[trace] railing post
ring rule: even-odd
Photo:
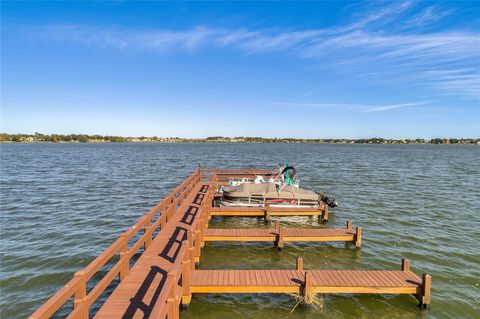
[[[205,221],[206,221],[208,217],[207,216],[208,212],[207,211],[207,204],[209,196],[209,193],[207,192],[204,197],[202,204],[202,210],[201,219],[202,227],[206,227],[207,226]]]
[[[147,222],[144,229],[144,233],[147,234],[144,245],[144,247],[145,251],[150,245],[152,241],[152,238],[153,232],[150,233],[151,229],[152,229],[150,217],[147,221]]]
[[[189,304],[191,300],[190,277],[191,268],[188,253],[187,251],[184,256],[184,260],[182,262],[182,306],[186,308]],[[188,245],[188,241],[184,241],[181,246],[186,245]]]
[[[79,287],[75,294],[73,304],[74,311],[76,309],[81,308],[80,313],[80,319],[84,319],[88,318],[89,313],[89,309],[87,308],[85,303],[87,294],[86,287],[86,281],[84,275],[84,271],[79,271],[74,274],[74,278],[75,277],[79,279]]]
[[[190,230],[187,231],[188,250],[186,253],[187,254],[190,261],[190,266],[193,271],[195,268],[195,250],[193,242],[193,238],[192,231]]]
[[[176,307],[175,303],[175,299],[173,298],[167,298],[167,305],[168,309],[167,314],[167,319],[175,319],[175,307]]]
[[[199,263],[200,259],[200,250],[201,246],[200,239],[200,232],[197,228],[194,232],[194,243],[195,257],[194,261],[195,263]]]
[[[215,173],[212,179],[212,185],[215,191],[218,187],[218,177],[216,173]]]
[[[180,201],[176,201],[174,200],[172,204],[167,211],[167,221],[171,219],[177,208],[176,209],[177,202],[181,203]]]
[[[127,232],[121,234],[120,239],[121,237],[120,254],[120,258],[119,262],[123,264],[122,265],[120,271],[120,281],[122,281],[126,278],[127,274],[128,276],[129,268],[128,247],[128,239]]]
[[[210,219],[210,217],[212,202],[213,198],[212,197],[212,190],[209,190],[206,195],[206,198],[204,204],[205,204],[204,209],[204,214],[205,218],[204,222],[205,224],[205,228],[208,228],[208,223]]]
[[[176,297],[177,279],[177,275],[176,271],[172,271],[167,274],[167,280],[172,283],[167,299],[167,304],[168,308],[167,317],[169,319],[178,319],[179,317],[178,306],[176,302]]]
[[[198,228],[199,226],[200,236],[199,240],[200,242],[200,248],[203,248],[204,246],[204,237],[205,221],[205,217],[203,213],[202,214],[199,221]]]

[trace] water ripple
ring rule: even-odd
[[[293,144],[38,144],[1,144],[0,148],[1,160],[1,237],[0,304],[3,318],[24,318],[69,280],[74,272],[84,267],[139,218],[177,185],[200,164],[205,167],[269,167],[285,159],[297,167],[303,185],[335,195],[341,204],[331,216],[328,227],[342,227],[349,218],[365,232],[361,251],[341,243],[287,243],[284,252],[278,252],[271,244],[261,243],[240,244],[210,243],[205,246],[201,269],[293,269],[296,256],[304,256],[306,269],[399,269],[401,258],[410,258],[414,271],[431,273],[433,277],[432,308],[428,313],[417,308],[415,299],[409,296],[326,295],[324,311],[299,307],[289,314],[295,303],[292,297],[285,295],[195,295],[188,311],[181,312],[184,318],[229,318],[236,316],[243,318],[383,318],[480,318],[480,262],[478,250],[480,235],[480,181],[479,148],[475,146],[421,145],[315,145]],[[212,227],[224,228],[245,227],[271,227],[256,219],[248,218],[213,218]],[[288,227],[325,227],[314,219],[295,217],[281,220]]]

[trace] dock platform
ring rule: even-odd
[[[354,243],[357,248],[360,248],[362,232],[361,227],[353,228],[351,221],[347,221],[346,228],[330,229],[287,228],[281,227],[279,222],[277,221],[274,229],[205,229],[204,234],[204,242],[231,241],[240,242],[244,241],[249,242],[274,242],[278,248],[283,248],[285,242],[328,242],[337,241]]]
[[[353,242],[360,248],[362,235],[360,226],[354,229],[350,221],[344,229],[301,229],[280,227],[278,220],[274,229],[208,229],[208,221],[213,214],[226,212],[213,207],[213,200],[219,184],[217,174],[222,174],[223,180],[229,177],[227,170],[202,170],[198,169],[134,225],[125,232],[101,254],[83,269],[77,272],[69,282],[34,312],[29,319],[51,318],[72,299],[73,307],[66,317],[70,319],[103,318],[132,318],[177,319],[180,315],[180,305],[189,305],[192,295],[202,293],[337,293],[413,294],[426,309],[430,303],[431,276],[424,274],[420,277],[411,271],[408,260],[403,260],[401,271],[345,270],[304,270],[302,258],[298,258],[296,268],[292,270],[196,270],[205,243],[211,241],[264,241],[275,242],[281,249],[286,241],[342,241]],[[256,170],[236,170],[231,172],[236,175],[256,175]],[[248,213],[259,213],[252,210],[232,210],[227,211],[229,215]],[[103,303],[98,298],[106,294],[107,298]],[[277,213],[267,207],[269,213]],[[118,260],[112,265],[108,262],[113,260]],[[289,213],[302,213],[300,210]],[[95,276],[95,284],[91,284]]]
[[[403,294],[422,295],[423,283],[427,278],[422,279],[411,271],[373,271],[357,270],[353,271],[341,270],[216,270],[194,270],[192,274],[190,285],[191,293],[296,293],[301,294],[306,292],[310,293],[347,294],[367,293],[384,294]]]

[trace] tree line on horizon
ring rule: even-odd
[[[163,138],[155,136],[151,137],[133,137],[111,136],[98,135],[76,134],[44,134],[40,133],[30,134],[14,134],[0,133],[0,142],[21,142],[25,143],[46,142],[74,142],[85,143],[106,142],[113,143],[136,142],[154,142],[173,143],[192,142],[196,143],[209,142],[259,143],[298,143],[353,144],[480,144],[480,139],[470,138],[465,138],[459,139],[455,138],[413,139],[396,139],[374,138],[347,139],[335,138],[313,139],[289,138],[240,137],[233,137],[213,136],[205,138],[189,138],[171,137]]]

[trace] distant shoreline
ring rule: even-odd
[[[459,139],[453,138],[415,139],[396,139],[374,138],[352,139],[332,139],[328,138],[322,139],[278,138],[248,137],[230,137],[216,136],[204,138],[155,137],[133,137],[111,136],[76,134],[65,135],[55,134],[48,135],[39,133],[33,134],[14,134],[0,133],[0,143],[284,143],[307,144],[461,144],[480,145],[480,139],[476,138],[463,138]]]

